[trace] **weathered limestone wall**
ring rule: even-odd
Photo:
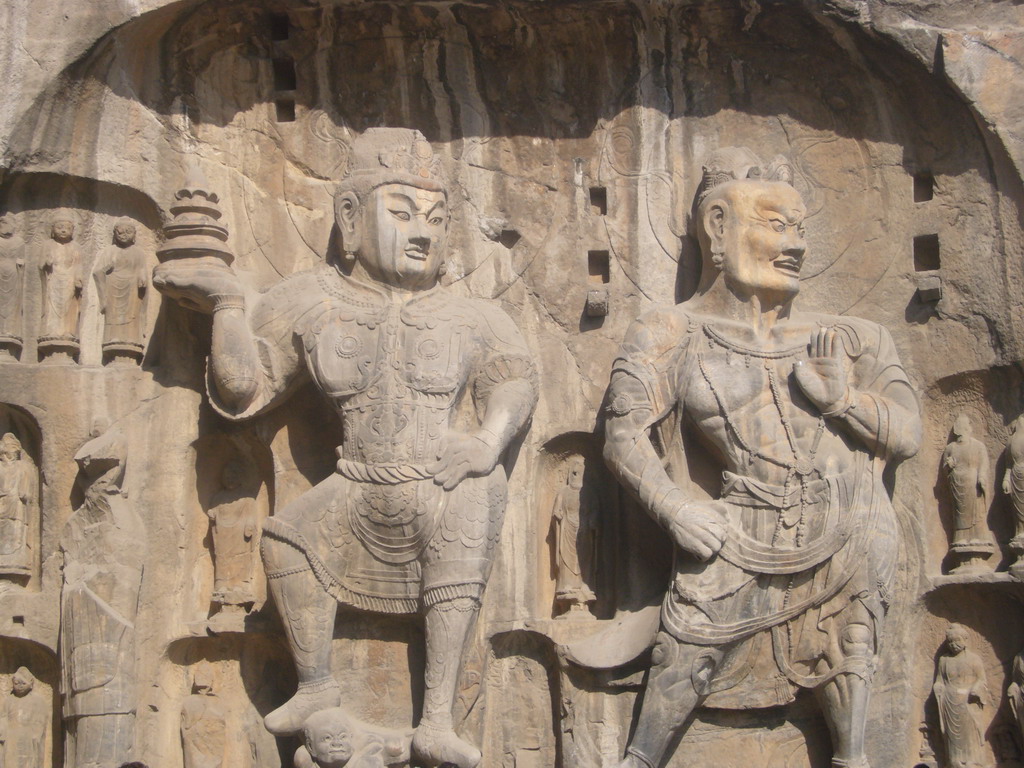
[[[28,666],[53,714],[43,741],[44,765],[76,766],[61,708],[69,662],[59,640],[68,520],[88,504],[80,448],[113,429],[127,446],[118,493],[141,519],[143,566],[132,641],[134,724],[123,756],[163,768],[186,766],[180,728],[197,670],[211,670],[226,745],[219,766],[289,766],[300,741],[268,734],[261,719],[293,694],[296,673],[260,566],[245,621],[218,625],[210,512],[221,502],[223,465],[238,458],[258,476],[250,501],[260,522],[331,474],[343,430],[312,383],[274,410],[247,422],[228,423],[210,407],[205,384],[212,321],[161,296],[148,277],[188,169],[199,167],[217,196],[247,303],[295,273],[343,256],[333,199],[356,137],[377,126],[417,128],[440,157],[449,179],[450,235],[443,282],[454,296],[491,300],[514,320],[536,364],[540,396],[528,430],[508,450],[509,498],[500,546],[466,657],[454,709],[456,731],[483,750],[482,767],[617,765],[631,732],[648,658],[614,670],[581,670],[558,656],[563,645],[660,602],[672,569],[670,540],[621,488],[603,464],[600,412],[616,351],[634,319],[654,306],[676,304],[695,293],[701,264],[693,205],[706,156],[720,147],[747,146],[763,158],[788,156],[808,212],[799,301],[805,310],[869,319],[887,328],[920,402],[925,432],[919,453],[885,476],[901,527],[899,567],[869,712],[868,756],[876,767],[946,760],[932,683],[948,623],[962,623],[986,673],[990,696],[983,711],[984,765],[1020,765],[1024,747],[1006,695],[1014,656],[1024,645],[1020,582],[1008,575],[1014,507],[1001,489],[1010,424],[1024,411],[1019,364],[1024,357],[1022,204],[1024,12],[1013,3],[805,2],[356,3],[188,2],[81,3],[13,1],[1,7],[0,204],[22,242],[22,342],[16,356],[0,361],[0,433],[14,433],[36,481],[25,503],[30,566],[25,576],[0,576],[0,676]],[[382,727],[412,728],[420,715],[425,658],[421,621],[343,612],[335,631],[333,672],[353,713]],[[666,765],[728,765],[734,754],[769,768],[829,765],[830,735],[810,694],[785,709],[701,709]],[[950,575],[955,506],[941,464],[954,418],[966,413],[990,459],[986,513],[999,548],[979,575]],[[119,222],[133,223],[145,258],[142,357],[112,361],[102,345],[109,314],[93,276]],[[553,512],[581,455],[584,514],[595,522],[591,607],[560,618]],[[80,281],[77,350],[49,356],[43,344],[43,263],[55,219],[72,221]],[[7,713],[22,700],[4,692]]]

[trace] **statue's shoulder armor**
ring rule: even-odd
[[[620,349],[620,357],[628,359],[638,356],[652,362],[656,360],[678,359],[684,354],[700,325],[699,321],[682,305],[654,307],[637,318],[631,325]]]

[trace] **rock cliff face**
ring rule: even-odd
[[[135,759],[152,767],[477,764],[484,768],[617,767],[635,736],[660,663],[700,702],[667,749],[663,766],[865,767],[835,721],[861,681],[870,688],[863,753],[873,766],[1024,764],[1020,677],[1024,452],[1015,424],[1024,411],[1024,71],[1024,5],[992,1],[350,2],[9,0],[0,9],[0,626],[1,764],[114,768]],[[836,547],[805,570],[743,570],[750,585],[721,574],[732,547],[702,563],[673,525],[709,499],[721,500],[727,539],[763,511],[779,529],[762,537],[770,556],[820,545]],[[665,594],[713,623],[755,619],[838,578],[843,583],[809,608],[735,644],[706,642],[704,654],[672,666],[654,639]],[[785,252],[801,228],[797,312],[774,332],[743,314],[766,306],[763,282],[743,293],[736,260]],[[725,205],[720,246],[697,191],[770,180],[802,201],[776,220]],[[647,446],[685,503],[629,477],[634,458],[609,447],[619,421],[644,410],[629,446]],[[852,395],[821,402],[792,367],[835,354]],[[782,453],[774,489],[733,509],[720,472],[751,476]],[[892,507],[889,534],[863,498],[838,488],[858,461]],[[321,676],[302,638],[341,603]],[[273,735],[263,721],[299,692],[337,687],[341,699],[270,717]],[[708,310],[715,257],[743,316]],[[346,730],[350,757],[320,755],[316,736]],[[921,414],[917,454],[892,443]],[[794,685],[796,649],[816,648],[799,673],[821,684]],[[892,555],[866,583],[862,565],[891,543]],[[760,682],[741,697],[725,695],[744,669]],[[725,147],[746,147],[754,161],[709,161]],[[614,364],[641,387],[608,390]],[[752,598],[720,606],[708,587]],[[762,218],[764,238],[729,235]],[[306,568],[310,589],[279,586]],[[468,467],[454,484],[437,461]],[[388,603],[399,580],[412,596]]]

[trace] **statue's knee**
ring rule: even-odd
[[[871,657],[874,651],[873,644],[874,634],[871,628],[865,624],[859,623],[850,623],[843,628],[840,640],[840,647],[845,658],[864,658]]]

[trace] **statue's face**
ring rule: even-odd
[[[311,755],[322,768],[342,768],[351,758],[354,752],[351,730],[345,723],[336,722],[313,729],[307,738],[307,748]]]
[[[117,244],[124,246],[130,245],[135,242],[136,233],[135,226],[128,224],[117,224],[114,229],[114,238]]]
[[[722,269],[728,286],[735,292],[744,296],[768,294],[796,294],[799,290],[799,277],[806,248],[803,224],[806,210],[800,195],[791,185],[781,182],[758,182],[744,181],[733,186],[728,196],[730,210],[725,222],[725,237]]]
[[[12,677],[12,691],[17,696],[23,696],[30,692],[33,686],[31,680],[24,676],[16,673]]]
[[[390,184],[376,188],[366,201],[363,219],[364,233],[362,247],[357,258],[370,277],[386,284],[405,289],[423,289],[436,284],[445,255],[449,217],[445,194],[400,184]]]
[[[11,433],[7,433],[0,441],[0,459],[7,461],[15,461],[20,458],[21,450],[21,446],[16,437]]]
[[[961,632],[954,632],[947,635],[947,644],[950,650],[953,654],[957,654],[963,651],[966,646],[966,638]]]
[[[14,223],[11,217],[6,215],[4,216],[0,216],[0,237],[9,238],[13,236],[15,231]]]
[[[69,241],[73,238],[74,227],[71,221],[67,220],[58,220],[53,222],[51,230],[53,239],[63,242]]]

